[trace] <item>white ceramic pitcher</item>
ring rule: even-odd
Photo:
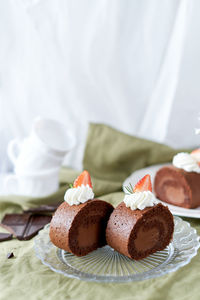
[[[34,122],[29,136],[23,140],[15,139],[10,142],[8,146],[8,155],[14,165],[14,174],[8,175],[4,182],[5,188],[8,192],[7,193],[25,195],[35,197],[39,197],[46,196],[56,191],[59,185],[59,170],[65,155],[75,146],[75,138],[71,132],[61,123],[57,121],[49,119],[38,117]]]
[[[31,132],[29,136],[23,140],[15,139],[10,142],[8,146],[8,155],[14,165],[15,172],[16,174],[20,173],[27,174],[47,170],[47,169],[60,168],[65,155],[75,146],[75,139],[71,132],[61,123],[57,121],[38,117],[34,122],[32,128]]]

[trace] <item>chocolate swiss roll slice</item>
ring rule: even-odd
[[[96,249],[105,245],[106,244],[105,233],[107,222],[111,213],[113,209],[112,205],[104,201],[96,199],[93,199],[79,205],[74,205],[70,206],[68,203],[64,202],[59,206],[52,219],[50,227],[50,238],[53,244],[60,248],[72,253],[78,256],[83,256]]]
[[[67,199],[57,209],[52,219],[50,226],[50,238],[53,244],[60,248],[79,256],[83,256],[96,249],[105,245],[106,244],[105,231],[109,217],[113,210],[113,206],[107,202],[97,199],[92,199],[91,182],[88,171],[84,171],[74,183],[74,187],[68,190],[65,195]]]
[[[164,167],[159,170],[156,174],[154,182],[154,190],[157,197],[158,198],[163,201],[174,205],[186,208],[195,208],[200,206],[200,174],[193,172],[187,172],[182,169],[179,169],[173,166],[167,166],[169,167]]]
[[[180,153],[175,156],[173,160],[174,165],[163,167],[157,172],[155,177],[154,184],[154,190],[157,197],[158,198],[163,201],[174,205],[186,208],[195,208],[200,206],[200,170],[197,159],[195,162],[195,160],[197,149],[190,154],[188,153]]]
[[[173,216],[167,207],[161,204],[156,204],[155,199],[149,187],[145,185],[151,176],[146,175],[139,183],[133,191],[133,194],[127,195],[122,203],[117,206],[112,213],[109,219],[106,231],[106,239],[108,244],[114,249],[130,258],[138,260],[144,258],[157,251],[162,250],[169,244],[173,236],[174,226]]]
[[[142,210],[132,210],[126,207],[125,203],[122,202],[113,212],[110,217],[107,227],[106,234],[107,243],[113,248],[119,252],[133,259],[138,260],[144,258],[153,253],[157,251],[162,250],[169,244],[172,238],[174,228],[173,217],[168,208],[161,204],[158,204],[152,207],[148,207]]]

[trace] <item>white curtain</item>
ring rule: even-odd
[[[76,134],[78,141],[76,149],[66,158],[66,164],[80,168],[88,122],[100,122],[109,124],[127,133],[166,143],[175,147],[187,147],[199,144],[199,138],[194,133],[194,128],[199,126],[197,119],[200,108],[200,38],[200,0],[194,0],[55,0],[0,0],[0,163],[5,160],[6,146],[9,138],[28,135],[33,119],[39,115],[61,120]]]

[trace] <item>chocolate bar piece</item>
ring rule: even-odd
[[[9,259],[14,257],[14,253],[12,252],[11,252],[7,254],[7,258]]]
[[[4,233],[0,233],[0,242],[11,240],[13,236],[12,234]]]
[[[36,214],[22,213],[24,214],[6,214],[3,219],[0,225],[6,229],[16,237],[17,239],[22,240],[28,240],[35,236],[38,232],[40,230],[47,224],[51,221],[51,216]]]
[[[31,214],[35,213],[33,214],[44,213],[48,213],[55,212],[55,211],[58,207],[63,201],[55,204],[49,205],[42,205],[38,207],[34,208],[31,208],[27,210],[24,210],[25,213],[33,213]]]

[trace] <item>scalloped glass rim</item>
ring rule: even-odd
[[[138,281],[158,277],[177,270],[181,267],[189,263],[191,260],[197,253],[198,248],[200,247],[199,238],[195,229],[191,227],[189,223],[178,217],[174,217],[175,227],[173,240],[165,250],[157,252],[145,259],[138,261],[132,260],[120,254],[108,246],[98,249],[83,257],[77,257],[69,253],[54,246],[49,239],[49,224],[42,230],[39,233],[34,240],[34,246],[37,257],[41,260],[44,265],[48,266],[51,270],[69,277],[87,281],[104,282],[123,282]],[[101,270],[103,262],[105,266],[104,268],[105,272],[96,272],[95,268],[101,265]],[[133,274],[129,274],[131,269]]]

